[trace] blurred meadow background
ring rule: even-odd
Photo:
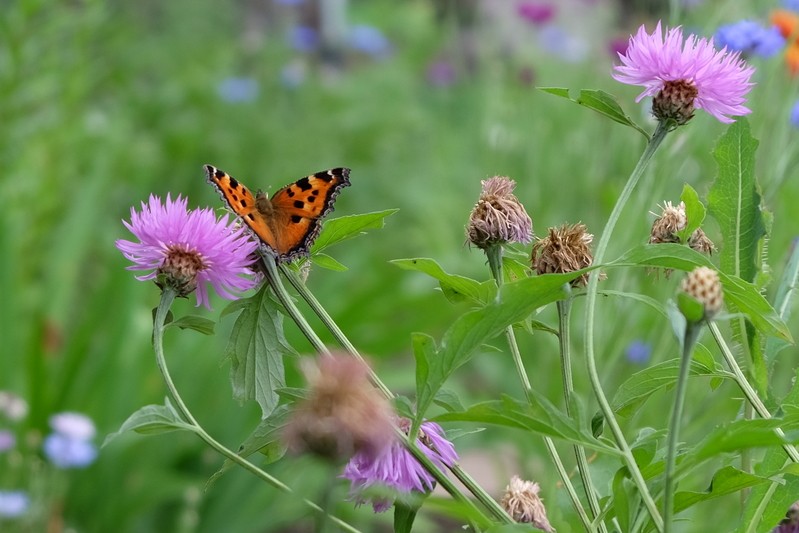
[[[390,259],[432,256],[449,272],[488,280],[484,254],[465,245],[464,226],[484,179],[498,174],[511,177],[540,237],[549,226],[581,221],[598,234],[645,143],[640,135],[590,111],[538,90],[536,86],[603,89],[615,95],[632,118],[651,127],[648,103],[634,104],[636,90],[609,77],[616,53],[642,22],[651,30],[659,18],[709,37],[723,25],[747,19],[767,25],[779,2],[599,0],[394,0],[101,1],[8,0],[0,6],[0,188],[0,389],[23,399],[27,407],[21,416],[0,416],[0,430],[14,442],[0,453],[0,490],[25,494],[24,513],[0,512],[0,531],[244,532],[311,531],[305,507],[234,468],[206,490],[206,482],[223,461],[189,433],[118,438],[82,468],[56,469],[41,448],[53,415],[70,410],[88,415],[97,428],[96,447],[141,405],[162,403],[166,393],[151,350],[151,311],[159,299],[154,284],[136,282],[113,241],[130,236],[120,221],[151,194],[189,196],[189,207],[222,206],[217,194],[205,181],[202,164],[217,165],[252,188],[270,192],[309,173],[335,166],[350,166],[352,187],[343,191],[332,217],[399,207],[383,229],[339,245],[330,252],[348,271],[311,270],[308,286],[394,391],[411,395],[415,386],[409,334],[418,330],[438,337],[465,308],[447,302],[431,279],[392,266]],[[765,207],[775,215],[764,258],[777,280],[799,233],[795,212],[799,201],[799,111],[790,116],[799,95],[790,64],[791,42],[767,57],[751,54],[756,84],[749,98],[753,135],[760,140],[756,169]],[[233,319],[222,318],[213,337],[186,331],[167,335],[167,358],[186,401],[211,434],[234,450],[259,421],[257,404],[239,405],[232,398],[223,352]],[[658,204],[677,201],[686,182],[704,197],[717,172],[710,150],[726,127],[702,112],[667,140],[624,214],[608,257],[646,241]],[[564,532],[580,528],[540,440],[495,427],[456,440],[466,470],[497,496],[514,473],[540,482],[552,525]],[[599,315],[597,348],[608,396],[633,372],[678,355],[678,345],[663,317],[632,300],[615,300]],[[510,359],[488,350],[472,359],[447,386],[471,401],[521,394]],[[733,389],[712,396],[708,381],[691,381],[683,439],[694,442],[719,420],[736,417]],[[535,388],[559,405],[561,396],[556,337],[520,334],[521,348]],[[311,500],[319,496],[324,471],[307,458],[291,458],[266,468]],[[610,275],[605,288],[640,292],[665,302],[679,283],[632,270]],[[685,514],[717,531],[729,531],[741,498],[735,495]],[[672,396],[660,393],[625,426],[661,428]],[[374,523],[370,506],[354,508],[341,481],[335,513],[365,528]],[[576,389],[588,391],[582,363],[582,301],[577,299],[573,325]],[[794,376],[795,346],[781,353],[776,390],[784,392]],[[194,299],[178,301],[175,315],[197,312],[216,320],[227,302],[214,297],[212,311],[194,309]],[[424,512],[417,524],[419,532],[458,527]],[[607,488],[616,466],[596,457],[596,485]],[[286,335],[300,353],[311,353],[308,343],[289,323]],[[289,384],[300,385],[297,360],[287,361]],[[699,476],[683,484],[703,491],[710,479]],[[710,217],[704,231],[722,247]],[[554,307],[537,318],[554,325]],[[799,331],[796,318],[789,325],[796,339]],[[585,394],[587,413],[597,409]],[[391,513],[379,518],[389,528]]]

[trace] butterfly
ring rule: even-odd
[[[208,182],[215,186],[230,209],[242,219],[251,230],[276,258],[278,262],[288,262],[300,257],[307,256],[311,245],[321,230],[321,220],[333,210],[333,205],[341,189],[350,185],[348,168],[335,168],[310,175],[282,188],[269,197],[259,190],[254,197],[249,189],[225,172],[211,165],[204,165]]]

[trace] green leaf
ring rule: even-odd
[[[675,243],[662,243],[660,244],[647,244],[633,248],[618,259],[612,262],[607,266],[614,267],[636,265],[668,268],[677,270],[690,271],[699,266],[714,267],[708,257],[686,246]]]
[[[681,196],[681,200],[685,205],[687,223],[685,228],[679,232],[680,243],[688,243],[690,237],[701,225],[704,220],[706,213],[706,209],[700,200],[697,192],[689,185],[685,183]]]
[[[335,271],[347,271],[349,267],[347,267],[332,257],[326,254],[322,253],[317,253],[311,256],[311,260],[314,264],[323,268]]]
[[[422,272],[439,281],[440,287],[449,300],[454,302],[466,300],[478,304],[486,304],[496,296],[496,285],[492,279],[482,283],[467,277],[447,273],[435,260],[427,258],[413,258],[411,259],[400,259],[389,261],[393,264],[405,270]]]
[[[796,293],[799,286],[799,245],[794,244],[781,279],[776,291],[774,302],[774,307],[776,312],[783,322],[787,322],[790,317],[791,311],[791,302]],[[779,351],[788,346],[788,343],[783,340],[772,337],[766,340],[765,357],[769,365],[773,364]]]
[[[395,502],[394,509],[394,519],[393,523],[394,527],[394,533],[410,533],[418,510],[418,506],[410,506],[400,502]]]
[[[283,355],[296,353],[283,336],[283,317],[278,306],[270,297],[269,287],[265,284],[254,297],[245,299],[246,304],[235,322],[225,354],[232,362],[230,376],[234,398],[242,402],[256,400],[262,409],[262,418],[268,417],[277,406],[279,397],[276,390],[285,386]]]
[[[680,291],[677,295],[677,307],[685,318],[687,322],[695,324],[699,322],[703,319],[705,313],[703,304],[694,298],[684,292]]]
[[[141,408],[129,416],[117,431],[108,435],[101,446],[105,446],[122,434],[128,431],[133,431],[142,434],[157,434],[170,432],[180,430],[186,430],[194,432],[197,429],[192,425],[184,421],[172,405],[167,397],[164,405],[148,405]]]
[[[463,411],[464,409],[463,405],[456,393],[447,389],[440,389],[436,394],[433,401],[435,403],[448,411]]]
[[[311,249],[313,255],[332,245],[348,239],[356,237],[371,229],[381,229],[384,225],[384,219],[398,211],[398,209],[391,209],[383,211],[354,215],[340,217],[326,221],[320,234]]]
[[[466,362],[475,350],[492,338],[501,333],[508,327],[524,319],[537,308],[565,297],[564,285],[583,274],[585,270],[564,274],[552,274],[537,276],[504,284],[497,297],[482,308],[468,312],[459,317],[445,333],[437,348],[431,338],[427,337],[422,345],[417,346],[417,337],[414,338],[414,352],[417,364],[417,424],[421,421],[435,394],[454,370]]]
[[[540,87],[539,89],[550,94],[556,95],[593,110],[619,123],[633,128],[644,136],[648,141],[650,137],[649,133],[634,122],[631,117],[624,112],[617,100],[613,95],[601,90],[594,90],[584,89],[580,91],[580,96],[576,99],[571,98],[568,88],[548,87]]]
[[[618,456],[620,452],[616,449],[602,443],[580,427],[578,422],[569,418],[541,395],[532,390],[533,405],[503,395],[502,400],[479,403],[461,412],[445,413],[432,418],[437,421],[455,421],[484,423],[519,429],[560,439],[596,450]]]
[[[281,405],[275,409],[269,417],[262,419],[258,425],[239,447],[237,454],[245,458],[259,451],[266,458],[266,464],[270,464],[282,458],[286,451],[286,447],[282,440],[282,432],[290,412],[288,405]],[[206,491],[225,473],[237,463],[227,458],[220,469],[211,476],[206,484]]]
[[[765,335],[775,336],[789,342],[793,342],[790,331],[775,310],[753,284],[734,276],[719,272],[719,276],[723,287],[724,301],[732,307],[744,314],[755,327]]]
[[[714,499],[719,497],[738,492],[745,489],[769,482],[768,478],[748,473],[737,469],[731,466],[725,466],[715,473],[710,485],[706,491],[698,492],[692,492],[688,491],[676,493],[674,507],[675,512],[680,512],[698,503]]]
[[[176,326],[182,329],[191,329],[196,331],[205,335],[211,335],[214,333],[215,325],[214,321],[201,316],[191,315],[187,315],[169,323],[168,327]]]
[[[681,467],[687,469],[693,465],[723,453],[736,452],[747,449],[774,446],[779,446],[786,443],[793,444],[799,441],[799,424],[796,419],[791,420],[771,418],[773,419],[738,420],[720,425],[713,430],[691,453],[687,455]],[[786,433],[784,438],[775,432],[775,428],[781,428]]]
[[[716,144],[713,154],[718,166],[718,175],[708,194],[708,207],[711,214],[717,221],[722,235],[724,245],[720,253],[720,270],[749,282],[754,280],[757,270],[757,262],[758,241],[766,234],[760,207],[760,199],[754,174],[755,157],[758,141],[751,136],[749,123],[745,118],[738,118]]]
[[[618,388],[611,402],[614,412],[624,417],[631,417],[652,395],[673,385],[676,381],[679,369],[679,359],[672,359],[647,368],[632,375]],[[690,376],[713,376],[731,378],[732,375],[693,359],[690,369]]]

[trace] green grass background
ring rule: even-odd
[[[272,190],[311,172],[339,165],[352,167],[352,186],[339,197],[334,216],[400,207],[384,228],[331,250],[349,272],[312,271],[309,286],[393,390],[411,394],[414,382],[409,334],[420,330],[438,337],[465,308],[448,304],[431,280],[389,265],[390,258],[433,256],[450,272],[488,279],[484,255],[464,245],[464,226],[485,177],[512,176],[540,237],[549,226],[582,220],[597,234],[644,145],[639,133],[520,82],[519,69],[533,67],[537,85],[604,89],[616,94],[631,115],[644,122],[647,109],[632,102],[637,90],[612,81],[607,39],[634,29],[614,30],[612,4],[567,2],[558,19],[590,43],[587,60],[570,64],[540,50],[535,31],[518,25],[510,35],[487,19],[480,25],[478,70],[449,88],[432,88],[424,76],[428,63],[446,52],[460,69],[453,25],[436,25],[430,2],[350,1],[350,21],[379,26],[394,44],[392,56],[379,62],[358,57],[333,76],[310,64],[306,82],[292,90],[280,82],[280,70],[298,54],[285,45],[284,22],[253,30],[258,3],[16,0],[3,6],[0,21],[0,333],[0,388],[21,394],[32,408],[21,430],[29,449],[35,449],[52,413],[71,409],[91,415],[102,439],[142,404],[161,403],[165,394],[150,347],[151,311],[159,298],[155,285],[136,282],[113,241],[130,237],[120,222],[149,195],[187,194],[190,206],[221,206],[216,193],[205,183],[202,164],[214,163],[253,188]],[[188,433],[149,437],[129,435],[106,447],[91,467],[50,478],[31,460],[21,469],[0,471],[0,489],[20,487],[51,498],[52,508],[36,510],[78,531],[294,531],[310,525],[300,504],[234,469],[206,492],[205,482],[222,461]],[[759,61],[750,103],[753,134],[761,140],[757,170],[765,206],[775,214],[766,257],[776,279],[799,231],[794,208],[799,202],[796,132],[787,121],[798,90],[779,57]],[[725,126],[701,112],[666,141],[622,218],[608,257],[646,241],[657,203],[677,200],[685,182],[705,195],[716,173],[710,150]],[[169,332],[166,353],[184,398],[210,432],[234,450],[258,421],[258,407],[233,402],[222,355],[232,320],[227,317],[210,338],[191,332]],[[512,473],[540,481],[552,523],[562,532],[578,526],[539,438],[491,428],[456,441],[479,481],[498,494]],[[653,344],[652,363],[676,357],[678,346],[661,317],[629,300],[600,302],[598,356],[607,392],[640,368],[624,359],[624,348],[636,338]],[[485,352],[461,369],[450,386],[472,402],[522,392],[505,352]],[[737,416],[736,391],[727,383],[715,392],[699,379],[690,386],[684,440],[693,443],[717,423]],[[561,395],[556,339],[540,334],[520,337],[533,385],[558,403]],[[709,35],[719,23],[767,15],[772,3],[707,2],[681,20],[688,27]],[[305,459],[291,458],[267,468],[302,494],[318,500],[327,470]],[[654,279],[640,270],[612,271],[605,286],[668,299],[679,280]],[[253,77],[261,86],[256,101],[231,105],[218,97],[217,83],[231,76]],[[733,527],[738,496],[690,513],[696,524]],[[630,435],[645,425],[662,429],[671,394],[660,394],[634,420],[624,421]],[[582,366],[582,301],[577,301],[573,324],[578,392],[588,390]],[[372,510],[343,502],[335,511],[369,530]],[[794,374],[796,348],[783,351],[778,378],[787,384]],[[193,300],[177,302],[175,314],[198,312],[215,320],[225,301],[214,299],[214,312],[193,309]],[[599,487],[606,487],[617,465],[601,457],[595,462]],[[301,353],[312,351],[296,330],[288,326],[287,335]],[[711,477],[696,475],[684,487],[703,491]],[[289,360],[289,380],[298,385],[297,360]],[[433,516],[424,515],[419,529],[436,528]],[[710,218],[704,228],[714,240],[719,234]],[[539,318],[555,324],[554,310],[545,310]],[[335,496],[344,499],[346,486],[340,483]],[[597,406],[583,393],[588,413]]]

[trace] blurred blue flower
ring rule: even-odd
[[[276,3],[286,6],[298,6],[304,3],[304,0],[275,0]]]
[[[25,513],[30,505],[30,501],[28,495],[22,491],[0,491],[0,517],[11,518],[18,517]]]
[[[782,6],[790,10],[799,12],[799,0],[783,0]]]
[[[636,364],[646,364],[650,359],[652,348],[650,344],[636,339],[629,344],[626,350],[626,356],[629,362]]]
[[[71,438],[67,436],[57,433],[49,434],[45,439],[43,446],[44,452],[48,459],[56,466],[60,468],[81,468],[90,465],[97,457],[97,447],[89,441]]]
[[[300,61],[292,61],[284,66],[281,70],[280,75],[280,79],[283,86],[290,89],[295,89],[303,84],[307,76],[307,69],[305,64]]]
[[[586,58],[589,50],[588,44],[585,40],[568,32],[564,28],[554,25],[547,25],[539,32],[539,42],[544,50],[568,62],[578,62]]]
[[[348,40],[349,46],[356,51],[375,57],[386,57],[390,52],[391,46],[389,41],[381,31],[373,26],[361,25],[356,25],[351,28],[350,34]]]
[[[772,26],[767,28],[754,21],[743,20],[738,22],[718,27],[714,36],[715,44],[719,47],[724,47],[746,54],[752,54],[764,57],[769,57],[779,52],[785,46],[785,40],[777,28]]]
[[[301,25],[296,25],[291,28],[288,37],[289,44],[296,50],[302,52],[310,52],[315,50],[319,45],[320,40],[318,32],[313,27]]]
[[[16,443],[16,438],[14,434],[10,431],[6,430],[0,430],[0,452],[6,451],[13,448]]]
[[[75,412],[62,412],[50,417],[49,422],[51,428],[55,432],[71,439],[80,440],[90,440],[96,435],[96,430],[93,422],[88,416]]]
[[[797,100],[792,108],[790,115],[790,122],[794,127],[799,128],[799,100]]]
[[[251,78],[230,77],[220,81],[217,87],[218,94],[223,101],[231,103],[242,103],[254,101],[257,97],[259,90],[259,86],[257,81]]]

